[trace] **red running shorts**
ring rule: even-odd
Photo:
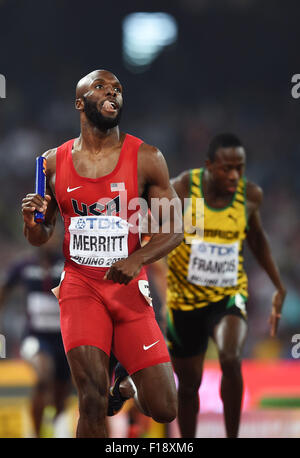
[[[73,348],[83,345],[96,346],[110,356],[111,350],[130,375],[131,374],[146,367],[170,361],[168,350],[162,333],[156,321],[149,292],[149,287],[146,273],[143,268],[141,273],[127,285],[121,285],[110,280],[103,280],[106,271],[100,272],[97,280],[80,273],[74,268],[68,266],[61,283],[59,293],[59,299],[61,323],[61,331],[66,353]]]

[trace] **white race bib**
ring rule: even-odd
[[[188,281],[194,284],[207,287],[231,287],[237,285],[238,269],[238,259],[239,241],[231,244],[224,244],[194,241],[191,245],[191,250],[187,277]]]
[[[128,241],[129,225],[127,221],[117,216],[84,216],[82,217],[72,217],[69,228],[70,238],[69,248],[71,259],[78,264],[96,267],[109,267],[118,260],[128,257]]]

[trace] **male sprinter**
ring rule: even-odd
[[[167,291],[168,325],[167,334],[169,349],[174,368],[179,380],[178,395],[178,420],[182,437],[195,437],[197,417],[199,409],[198,391],[201,383],[203,364],[209,336],[213,338],[217,346],[222,374],[221,390],[227,437],[237,437],[239,427],[243,387],[241,371],[241,354],[247,331],[246,303],[248,294],[247,289],[247,278],[243,265],[243,242],[245,238],[258,261],[275,285],[276,291],[273,297],[271,317],[271,335],[275,335],[285,295],[285,289],[282,283],[261,223],[259,210],[262,200],[262,191],[257,185],[245,180],[244,175],[246,155],[242,143],[234,134],[221,134],[214,138],[209,147],[205,168],[187,171],[171,181],[180,199],[191,197],[191,205],[185,210],[184,219],[185,225],[195,224],[196,198],[204,198],[204,233],[203,240],[198,240],[196,230],[194,236],[185,231],[185,241],[168,255],[168,287]]]
[[[119,131],[119,122],[123,104],[123,89],[115,75],[105,70],[95,70],[78,82],[75,105],[80,114],[81,132],[79,137],[45,153],[47,161],[47,194],[43,200],[38,194],[28,194],[23,200],[24,235],[32,245],[40,245],[47,242],[53,232],[58,208],[63,218],[65,227],[64,250],[66,261],[58,295],[61,312],[61,330],[66,353],[78,394],[80,415],[77,430],[77,437],[106,437],[105,419],[107,411],[109,376],[108,377],[109,358],[111,350],[131,376],[138,391],[138,399],[143,412],[159,422],[171,422],[177,415],[177,394],[169,354],[162,334],[156,322],[148,291],[147,277],[143,266],[160,259],[183,241],[183,233],[174,231],[174,214],[171,215],[171,231],[165,233],[163,219],[161,232],[154,234],[147,246],[141,247],[139,234],[134,225],[138,197],[144,197],[149,202],[154,198],[179,201],[170,183],[167,165],[159,150],[130,135]],[[45,222],[39,225],[34,222],[34,210],[45,212]]]
[[[31,365],[35,373],[36,377],[31,396],[31,413],[36,437],[43,437],[43,420],[47,406],[53,405],[55,409],[55,415],[53,423],[65,409],[67,399],[71,392],[71,376],[62,341],[60,329],[59,306],[51,290],[59,281],[63,267],[63,261],[61,255],[56,252],[56,238],[52,237],[48,244],[42,246],[33,257],[21,259],[10,268],[5,280],[0,287],[0,308],[5,304],[10,292],[18,285],[24,290],[24,298],[26,302],[26,324],[20,349],[20,356]]]

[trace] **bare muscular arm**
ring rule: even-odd
[[[284,300],[286,293],[285,288],[281,280],[277,264],[273,258],[269,242],[266,234],[263,228],[259,211],[263,197],[263,192],[258,186],[249,182],[247,184],[247,202],[249,217],[249,230],[247,236],[247,240],[250,248],[259,263],[268,275],[272,282],[276,288],[276,292],[274,294],[272,304],[272,310],[270,318],[271,330],[271,335],[275,337],[278,325]]]
[[[189,187],[190,173],[189,171],[185,171],[176,177],[171,179],[170,181],[182,203],[182,208],[184,208],[184,199],[189,197]]]
[[[174,211],[164,212],[160,205],[158,210],[159,224],[159,232],[153,234],[148,244],[131,254],[127,259],[119,261],[113,265],[107,273],[106,278],[121,283],[128,284],[130,280],[138,274],[142,266],[148,264],[152,263],[165,256],[183,241],[181,207],[177,194],[170,183],[168,169],[164,158],[161,152],[155,148],[149,145],[143,144],[140,149],[139,154],[138,170],[139,178],[139,191],[146,199],[148,203],[148,207],[153,210],[154,198],[158,206],[158,199],[165,199],[165,203],[174,202]]]
[[[27,194],[25,198],[22,201],[22,211],[24,223],[23,228],[25,236],[31,245],[39,246],[47,242],[52,235],[55,225],[57,216],[58,208],[52,189],[53,189],[52,181],[55,170],[55,159],[56,149],[53,150],[50,150],[42,155],[47,158],[47,168],[46,189],[45,198],[43,199],[40,195],[33,193]],[[35,210],[45,213],[45,219],[44,223],[36,223],[34,220],[34,214]]]

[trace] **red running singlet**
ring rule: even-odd
[[[127,134],[124,140],[117,165],[110,174],[95,179],[80,176],[74,166],[72,156],[73,139],[58,147],[56,157],[56,181],[55,188],[56,198],[64,223],[65,232],[64,243],[64,254],[66,261],[66,272],[70,264],[82,272],[95,277],[100,270],[106,269],[119,259],[125,258],[131,253],[140,247],[140,239],[137,225],[138,221],[137,215],[138,207],[133,200],[132,210],[128,209],[128,204],[134,199],[138,199],[137,166],[137,156],[142,140]],[[128,221],[132,219],[136,224],[135,229],[131,223],[130,231]]]

